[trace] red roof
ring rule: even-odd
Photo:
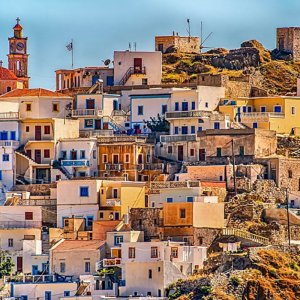
[[[40,88],[35,88],[37,89],[16,89],[4,94],[0,96],[0,98],[19,97],[68,97],[69,99],[69,96],[65,96],[67,95],[61,93],[48,90]]]
[[[55,245],[53,250],[58,250],[62,251],[73,250],[85,251],[90,250],[97,250],[103,246],[104,244],[105,246],[105,241],[99,240],[64,240],[64,241],[55,247]]]
[[[21,25],[20,24],[16,24],[13,28],[15,30],[22,30],[23,29]]]
[[[16,75],[11,71],[6,68],[2,67],[0,67],[0,80],[16,80],[18,79]]]

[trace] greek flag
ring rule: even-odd
[[[73,49],[73,44],[71,41],[66,47],[68,51],[72,51]]]

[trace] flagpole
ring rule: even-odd
[[[73,58],[74,60],[73,53],[74,45],[73,44],[73,39],[71,40],[72,50],[72,70],[74,66],[74,61]]]

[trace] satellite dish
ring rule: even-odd
[[[110,59],[106,59],[104,62],[105,67],[106,66],[110,66],[108,65],[112,62],[111,61]]]

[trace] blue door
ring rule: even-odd
[[[182,134],[188,134],[188,126],[182,126]]]
[[[94,75],[93,77],[92,75],[92,85],[96,84],[98,79],[99,79],[99,76],[98,75]]]
[[[182,102],[182,111],[188,111],[188,102]]]
[[[241,109],[242,108],[238,107],[237,112],[237,121],[240,122],[241,120],[240,113],[241,115]]]
[[[0,139],[3,140],[8,140],[8,132],[6,131],[2,131],[0,134]]]
[[[51,300],[51,291],[45,291],[45,300]]]
[[[114,84],[114,77],[112,76],[107,76],[106,83],[107,86],[113,86]]]
[[[32,275],[38,275],[38,265],[32,265]]]
[[[220,123],[219,122],[215,122],[214,125],[214,129],[220,129]]]
[[[15,131],[11,131],[10,134],[10,139],[12,140],[16,140],[16,132]]]

